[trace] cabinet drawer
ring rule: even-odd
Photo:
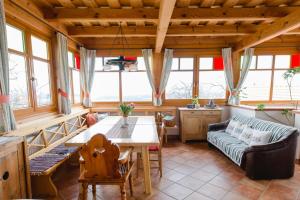
[[[215,111],[211,110],[213,111],[203,111],[203,115],[221,115],[221,112],[219,111]]]
[[[196,110],[193,110],[189,111],[182,111],[182,114],[185,115],[201,115],[202,113],[202,111]]]

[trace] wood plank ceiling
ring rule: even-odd
[[[120,48],[122,44],[117,44],[112,47],[112,42],[118,31],[118,26],[122,26],[127,39],[129,48],[154,48],[156,52],[160,52],[162,48],[213,48],[219,46],[231,46],[236,48],[236,50],[242,50],[246,47],[253,46],[280,36],[284,41],[295,37],[299,44],[300,26],[300,0],[8,0],[15,3],[22,1],[32,3],[42,11],[45,20],[52,23],[58,23],[64,25],[69,35],[84,44],[90,48],[102,49],[115,47]]]

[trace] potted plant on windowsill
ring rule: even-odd
[[[128,117],[134,109],[135,107],[133,103],[128,104],[122,103],[119,107],[123,117],[123,125],[121,126],[126,127],[128,126]]]

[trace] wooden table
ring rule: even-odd
[[[144,171],[144,177],[145,191],[147,194],[151,194],[152,190],[150,172],[150,167],[148,147],[151,145],[159,145],[159,141],[154,116],[133,116],[129,118],[137,118],[136,125],[132,124],[133,130],[129,131],[128,128],[120,128],[115,135],[111,133],[111,129],[123,118],[119,116],[109,116],[94,125],[71,139],[64,144],[67,146],[80,146],[84,144],[90,140],[92,136],[98,133],[101,133],[106,135],[108,139],[117,144],[121,147],[134,147],[135,150],[141,150],[142,154],[143,163]]]

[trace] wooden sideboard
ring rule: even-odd
[[[26,173],[27,164],[26,163],[24,157],[25,156],[23,148],[23,141],[22,137],[0,137],[0,199],[23,199],[27,197],[31,198],[30,193],[30,188],[28,188],[28,177]]]
[[[221,120],[222,109],[221,108],[211,109],[202,108],[198,109],[178,108],[180,113],[180,130],[181,140],[182,142],[186,142],[188,140],[206,140],[207,134],[208,124],[220,122]]]

